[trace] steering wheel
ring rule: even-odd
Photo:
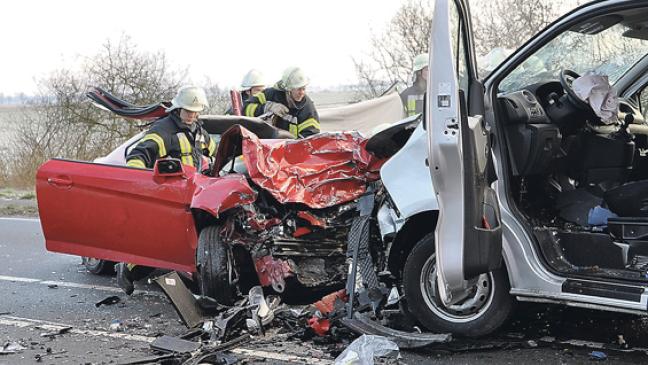
[[[560,83],[567,95],[567,98],[571,104],[580,109],[585,110],[592,110],[589,104],[576,95],[576,93],[574,92],[572,84],[574,80],[580,77],[580,75],[574,71],[567,69],[563,69],[560,73]]]

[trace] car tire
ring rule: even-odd
[[[116,263],[112,261],[105,260],[89,257],[82,257],[82,263],[88,272],[97,275],[111,275],[115,274],[114,266]]]
[[[449,332],[459,336],[472,337],[480,337],[494,332],[506,322],[513,310],[514,300],[509,294],[510,286],[505,267],[480,276],[469,297],[454,305],[446,307],[436,295],[436,263],[434,234],[428,234],[416,244],[406,260],[403,272],[403,289],[410,314],[425,327],[434,332]]]
[[[221,304],[230,306],[234,304],[236,298],[235,269],[231,251],[226,243],[221,241],[220,226],[208,226],[201,231],[199,237],[196,261],[197,265],[197,270],[198,286],[201,294],[213,298]]]

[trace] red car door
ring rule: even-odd
[[[183,176],[156,176],[153,171],[134,168],[64,160],[50,160],[40,167],[37,173],[37,195],[40,218],[47,249],[51,251],[190,272],[195,271],[195,253],[197,238],[194,222],[189,206],[194,188],[193,179],[195,171],[189,168]]]

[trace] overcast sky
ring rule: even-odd
[[[250,68],[258,68],[265,73],[269,83],[276,81],[285,67],[292,65],[301,65],[310,76],[312,85],[324,87],[355,82],[355,75],[351,56],[360,56],[368,51],[371,34],[382,30],[401,4],[403,0],[336,0],[314,1],[295,0],[201,1],[134,0],[86,1],[57,1],[14,0],[3,2],[0,26],[3,48],[0,64],[0,92],[7,94],[21,92],[32,93],[36,88],[34,80],[45,76],[52,70],[77,64],[82,57],[96,54],[107,39],[117,41],[122,34],[127,34],[142,50],[153,51],[163,50],[174,66],[189,67],[191,81],[202,82],[206,76],[223,86],[235,86]]]

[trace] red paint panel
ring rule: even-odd
[[[312,208],[324,208],[354,200],[364,193],[367,182],[379,179],[379,169],[384,161],[377,159],[365,150],[366,139],[356,132],[323,133],[299,140],[266,141],[257,139],[256,135],[240,127],[244,159],[251,179],[258,185],[269,192],[281,203],[303,203]]]
[[[249,204],[255,201],[257,194],[249,185],[244,175],[238,174],[230,174],[223,177],[211,178],[204,175],[195,175],[195,182],[196,187],[191,204],[191,208],[204,210],[210,213],[216,217],[221,213],[231,208],[245,204]]]
[[[190,272],[195,270],[195,251],[198,239],[189,206],[194,188],[193,183],[194,169],[186,167],[188,177],[153,177],[153,171],[72,161],[50,160],[40,167],[37,173],[37,196],[42,227],[45,236],[47,249],[52,251],[126,262]]]

